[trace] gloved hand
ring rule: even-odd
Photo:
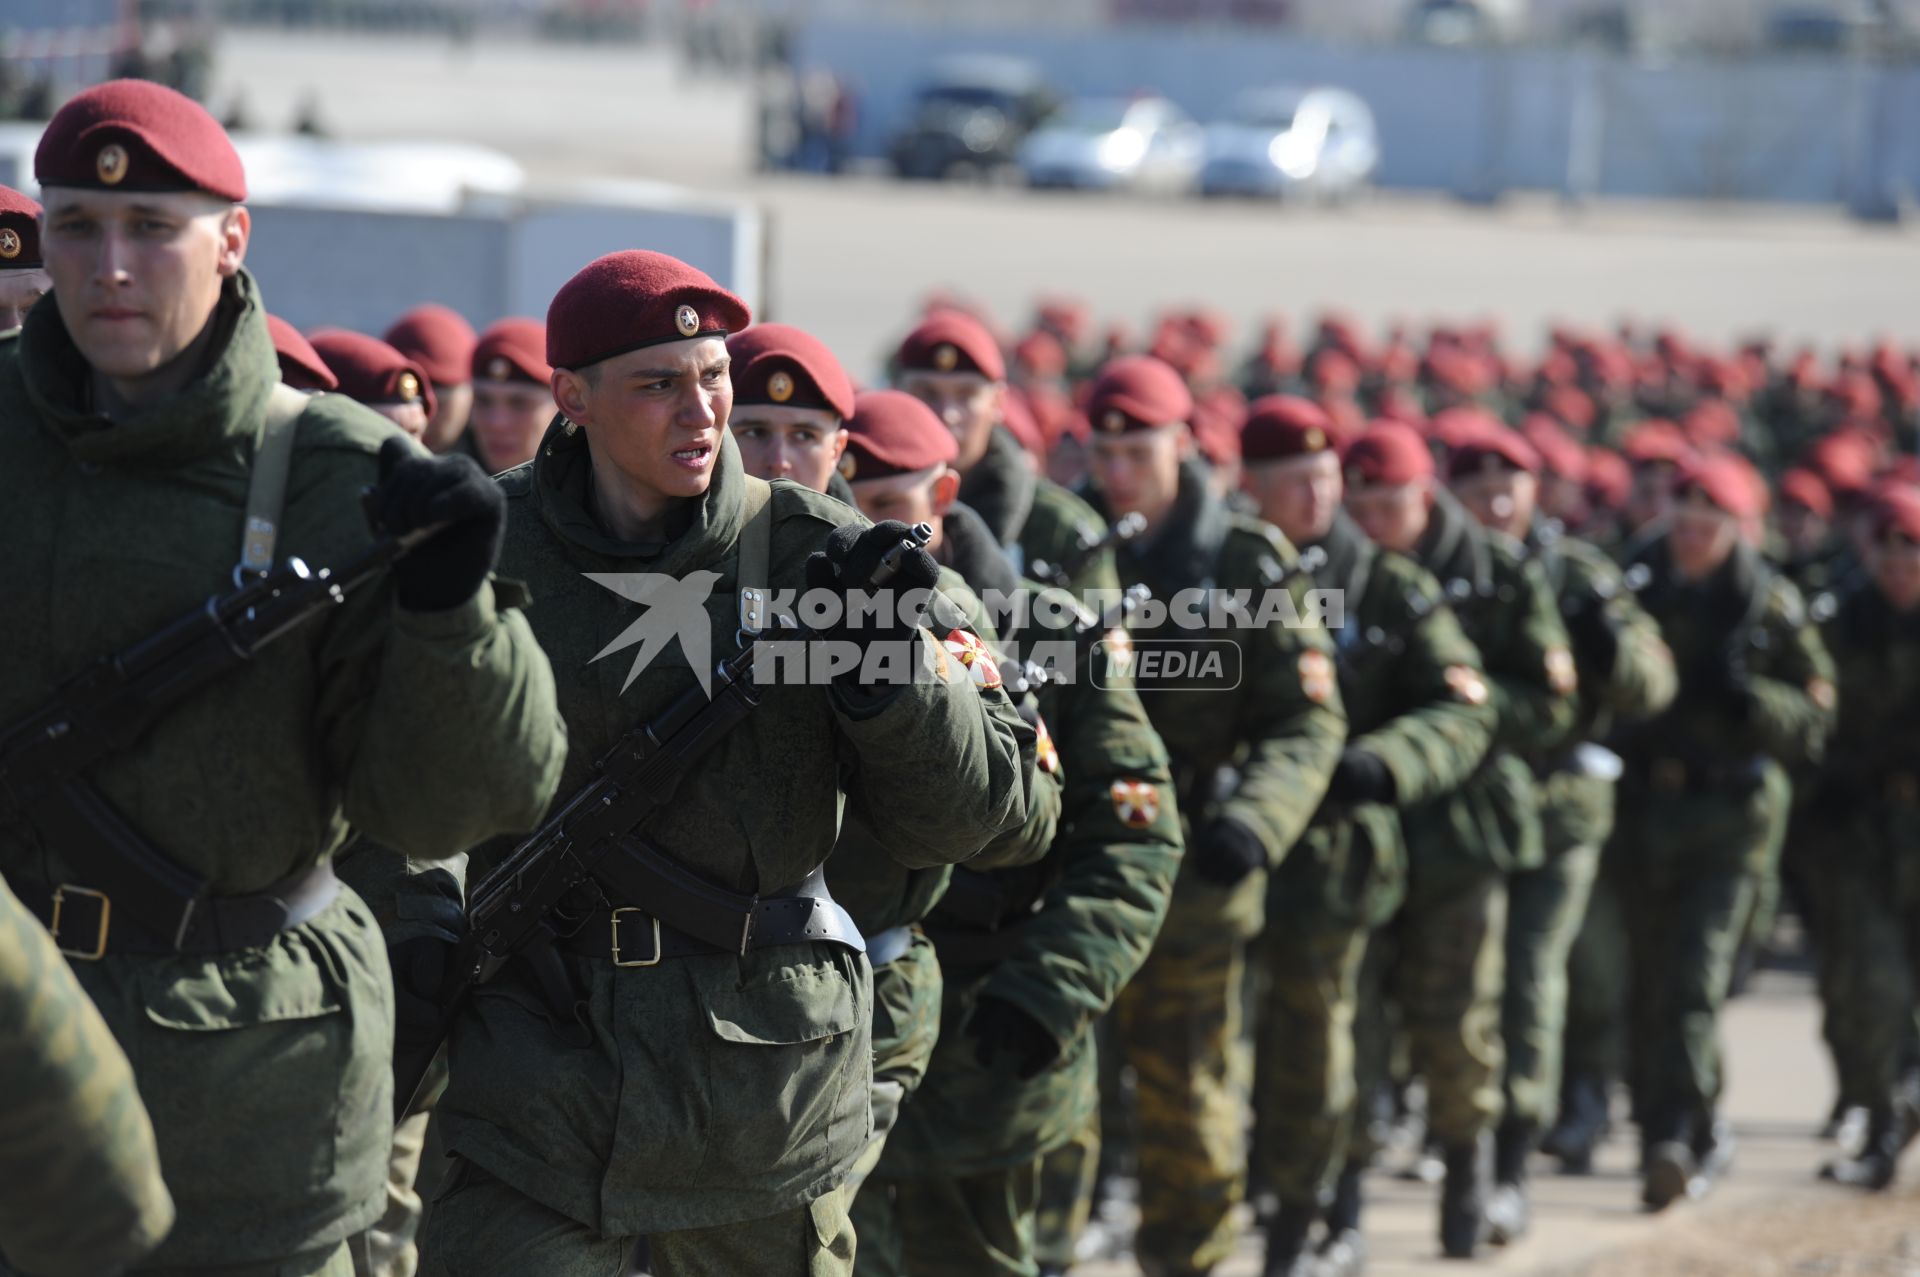
[[[1616,614],[1601,601],[1597,600],[1567,618],[1568,628],[1576,650],[1584,661],[1591,666],[1591,673],[1603,680],[1611,677],[1618,655],[1624,624]]]
[[[1034,1078],[1058,1058],[1061,1049],[1053,1036],[1028,1013],[1006,999],[984,995],[978,1001],[965,1029],[976,1045],[976,1059],[982,1068],[991,1068],[997,1055],[1005,1054],[1014,1061],[1017,1076],[1023,1081]]]
[[[1235,886],[1256,869],[1267,865],[1266,849],[1257,835],[1243,824],[1230,818],[1222,818],[1215,821],[1200,834],[1189,851],[1195,874],[1205,881],[1224,888]]]
[[[831,589],[844,597],[851,591],[890,591],[894,603],[878,619],[863,611],[858,628],[849,626],[845,616],[821,637],[855,642],[863,647],[876,642],[910,639],[913,626],[899,616],[899,600],[910,591],[934,589],[938,578],[938,565],[924,548],[909,549],[901,558],[896,574],[880,587],[867,584],[885,555],[908,535],[908,524],[889,519],[864,530],[854,525],[842,525],[829,534],[821,550],[814,552],[806,562],[806,579],[809,589]]]
[[[1331,778],[1327,795],[1328,800],[1350,804],[1392,802],[1396,787],[1392,773],[1378,756],[1362,748],[1350,747],[1344,749]]]
[[[396,536],[437,524],[447,525],[396,561],[391,569],[398,605],[408,611],[433,612],[455,609],[475,596],[496,564],[504,536],[507,505],[502,491],[471,458],[461,455],[426,457],[404,439],[394,436],[383,443],[378,457],[380,478],[369,497],[368,512],[381,532]]]

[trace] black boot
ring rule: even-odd
[[[1366,1254],[1360,1228],[1362,1204],[1361,1168],[1349,1168],[1342,1173],[1337,1185],[1333,1201],[1327,1213],[1327,1238],[1320,1250],[1316,1277],[1357,1277],[1364,1270]]]
[[[1448,1258],[1473,1258],[1486,1234],[1486,1208],[1489,1141],[1483,1137],[1472,1144],[1447,1146],[1444,1151],[1445,1176],[1440,1207],[1440,1234],[1443,1252]]]
[[[1647,1208],[1657,1212],[1690,1195],[1699,1170],[1692,1118],[1670,1105],[1661,1105],[1653,1111],[1643,1129],[1642,1175],[1643,1183],[1642,1201]]]
[[[1313,1277],[1316,1270],[1315,1258],[1309,1243],[1309,1236],[1318,1213],[1316,1206],[1281,1201],[1266,1229],[1266,1251],[1262,1277]]]
[[[1523,1237],[1530,1230],[1531,1210],[1527,1189],[1527,1160],[1533,1149],[1538,1128],[1529,1122],[1508,1118],[1496,1131],[1494,1153],[1494,1189],[1487,1203],[1488,1242],[1497,1246],[1504,1246]]]
[[[1824,1165],[1819,1173],[1822,1179],[1872,1191],[1883,1191],[1893,1183],[1905,1140],[1891,1105],[1876,1105],[1870,1114],[1867,1134],[1859,1153],[1853,1157],[1844,1157]]]
[[[1543,1150],[1561,1161],[1563,1173],[1577,1175],[1591,1174],[1595,1150],[1605,1137],[1609,1127],[1609,1107],[1607,1087],[1603,1079],[1594,1075],[1576,1075],[1568,1078],[1565,1086],[1559,1119],[1541,1144]]]

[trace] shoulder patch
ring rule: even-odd
[[[1325,705],[1331,701],[1337,689],[1337,674],[1332,660],[1327,653],[1317,648],[1309,648],[1301,653],[1298,662],[1298,671],[1303,694],[1312,702]]]
[[[1806,690],[1809,697],[1818,708],[1826,712],[1831,712],[1836,708],[1838,700],[1836,687],[1830,680],[1816,676],[1807,683]]]
[[[1043,717],[1036,717],[1035,725],[1036,735],[1036,762],[1042,772],[1049,775],[1058,775],[1061,770],[1059,755]]]
[[[1546,650],[1544,663],[1548,684],[1559,696],[1571,695],[1578,687],[1577,669],[1569,648],[1562,646],[1553,646]]]
[[[994,658],[984,642],[977,636],[966,630],[956,628],[949,631],[943,642],[946,652],[968,672],[974,685],[981,690],[992,690],[1002,687],[1002,680]]]
[[[1125,826],[1137,829],[1152,826],[1159,813],[1159,796],[1157,786],[1148,781],[1130,778],[1114,780],[1110,786],[1110,800],[1116,815]]]

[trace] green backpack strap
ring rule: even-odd
[[[247,575],[264,575],[274,564],[297,424],[307,405],[309,395],[277,382],[269,397],[263,429],[254,453],[249,482],[240,558],[235,573],[236,581]]]
[[[745,477],[744,509],[746,520],[741,533],[737,576],[739,600],[739,630],[747,637],[757,636],[768,625],[769,585],[772,528],[771,485],[766,481],[750,475]]]

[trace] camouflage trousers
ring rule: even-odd
[[[1327,918],[1268,928],[1254,950],[1267,975],[1267,989],[1258,1014],[1253,1098],[1256,1117],[1255,1156],[1262,1179],[1284,1204],[1310,1206],[1326,1202],[1342,1167],[1357,1099],[1354,1028],[1363,960],[1367,950],[1369,930]]]
[[[1099,1181],[1103,1143],[1103,1130],[1101,1116],[1096,1111],[1068,1143],[1040,1158],[1034,1233],[1034,1255],[1038,1265],[1065,1270],[1075,1261],[1078,1243],[1089,1224]]]
[[[867,1245],[864,1239],[884,1236],[894,1231],[891,1184],[868,1180],[882,1158],[887,1137],[898,1121],[902,1106],[925,1076],[939,1038],[944,982],[932,941],[917,931],[907,952],[894,961],[874,969],[872,1137],[841,1190],[850,1204],[849,1214],[856,1236],[862,1240],[853,1265],[856,1277],[883,1277],[900,1269],[888,1266],[885,1248]]]
[[[1586,915],[1599,860],[1598,847],[1580,846],[1552,852],[1545,866],[1510,874],[1505,948],[1506,962],[1501,1027],[1506,1062],[1504,1085],[1505,1112],[1513,1119],[1543,1128],[1555,1118],[1560,1089],[1563,1036],[1567,1010],[1569,956]]]
[[[1443,1145],[1467,1145],[1498,1122],[1502,1109],[1500,1082],[1504,1060],[1500,1029],[1507,895],[1505,878],[1495,869],[1467,872],[1463,867],[1438,879],[1422,875],[1417,861],[1405,905],[1387,927],[1373,934],[1362,970],[1360,1008],[1363,1021],[1356,1029],[1357,1069],[1362,1094],[1372,1095],[1388,1083],[1395,1028],[1404,1038],[1412,1071],[1424,1078],[1428,1090],[1428,1133]],[[1357,1124],[1350,1140],[1348,1162],[1364,1164],[1381,1151],[1368,1124]]]
[[[286,1259],[243,1264],[187,1267],[140,1268],[131,1270],[129,1277],[350,1277],[354,1270],[347,1244],[343,1243]],[[11,1271],[0,1261],[0,1275]]]
[[[1037,1159],[1022,1166],[961,1177],[917,1179],[870,1180],[860,1195],[858,1273],[873,1277],[1037,1277],[1039,1269],[1034,1257],[1034,1221],[1041,1164]]]
[[[1617,880],[1619,859],[1610,842],[1602,851],[1583,920],[1577,932],[1568,960],[1568,999],[1563,1040],[1563,1077],[1592,1077],[1606,1084],[1622,1078],[1625,1066],[1630,980],[1630,949],[1622,903],[1623,886]]]
[[[1227,937],[1216,943],[1167,944],[1164,937],[1113,1006],[1116,1039],[1135,1075],[1134,1129],[1139,1166],[1140,1222],[1135,1251],[1148,1274],[1207,1272],[1234,1248],[1233,1210],[1245,1197],[1244,1103],[1232,1075],[1231,1053],[1241,1034],[1245,951],[1243,942]]]
[[[605,1235],[536,1202],[462,1159],[448,1176],[422,1239],[422,1274],[437,1277],[625,1277],[637,1238]],[[760,1220],[651,1235],[652,1277],[851,1277],[855,1242],[843,1191],[833,1191],[807,1205]]]

